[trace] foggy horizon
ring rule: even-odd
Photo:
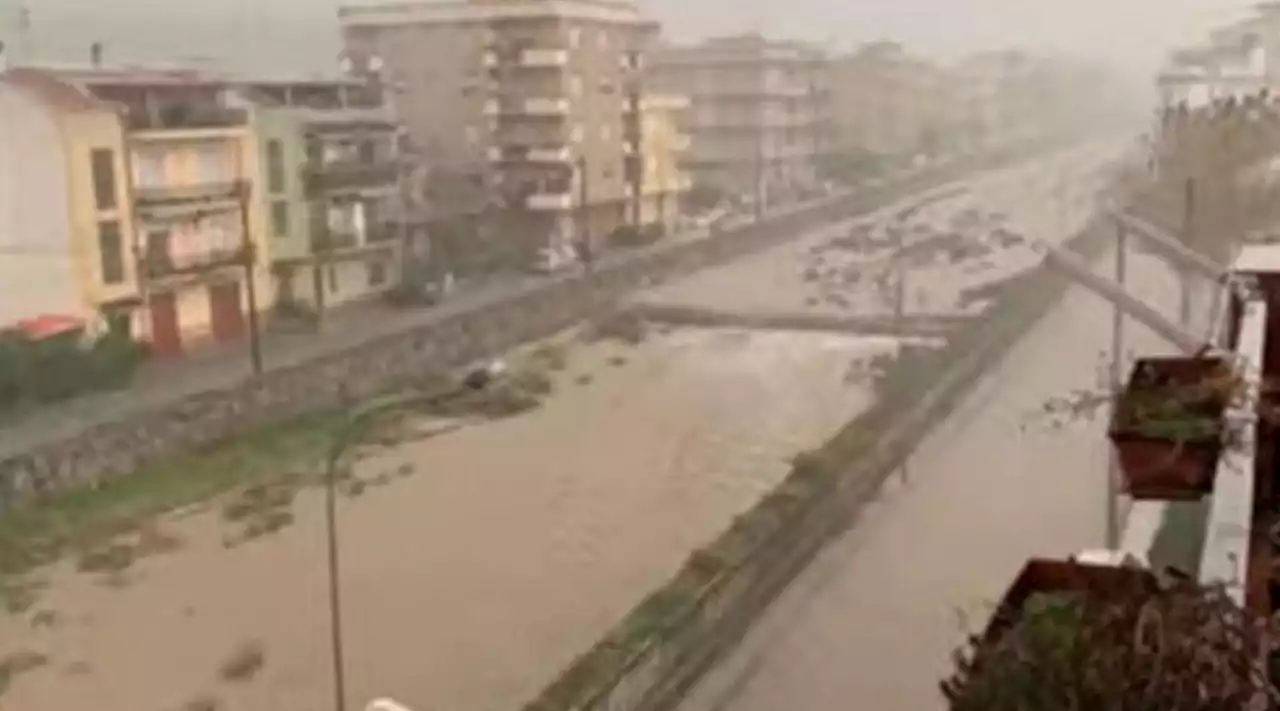
[[[1121,3],[1087,0],[1067,4],[1008,0],[970,0],[960,3],[914,0],[849,4],[834,0],[807,0],[785,3],[756,0],[684,2],[680,0],[637,0],[643,12],[662,23],[666,37],[675,41],[690,41],[709,36],[757,31],[771,37],[822,42],[836,51],[847,51],[860,44],[883,39],[901,42],[915,53],[945,61],[976,50],[1017,49],[1070,56],[1104,64],[1135,79],[1150,77],[1171,48],[1202,38],[1204,29],[1244,17],[1255,3],[1243,0],[1146,0]],[[185,4],[179,7],[153,0],[118,0],[109,6],[85,0],[0,0],[0,36],[14,34],[18,8],[25,3],[31,14],[32,61],[77,63],[87,58],[87,45],[96,40],[106,44],[108,62],[139,63],[167,61],[241,70],[269,65],[278,73],[334,71],[340,46],[336,13],[340,5],[378,4],[378,0],[233,0],[215,5]]]

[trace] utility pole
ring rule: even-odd
[[[589,191],[589,182],[586,158],[584,154],[578,158],[576,163],[579,180],[579,241],[582,247],[582,256],[589,261],[583,266],[590,268],[589,255],[591,249],[590,238],[590,222],[588,209]]]
[[[895,285],[894,304],[894,329],[897,337],[902,338],[905,334],[905,310],[907,263],[905,256],[905,236],[907,232],[905,222],[901,221],[895,221],[895,252],[894,259],[897,265]],[[901,466],[901,478],[904,483],[909,482],[909,455],[903,459]]]
[[[1184,212],[1182,221],[1183,225],[1184,240],[1189,248],[1197,249],[1194,223],[1195,217],[1195,178],[1187,178],[1184,187]],[[1179,269],[1180,293],[1179,322],[1185,329],[1191,321],[1192,299],[1190,276],[1186,269]]]
[[[1120,536],[1119,506],[1119,471],[1117,454],[1109,449],[1106,488],[1105,492],[1106,500],[1106,544],[1109,549],[1118,548]],[[1122,371],[1123,366],[1124,314],[1117,302],[1113,304],[1110,373],[1110,391],[1114,394],[1119,392],[1124,375]],[[1127,245],[1128,237],[1126,228],[1117,221],[1117,232],[1115,264],[1115,282],[1122,289],[1126,288],[1127,268]]]
[[[252,370],[254,377],[262,376],[263,368],[254,267],[256,260],[256,251],[252,242],[249,211],[252,186],[249,181],[245,180],[238,184],[239,209],[241,221],[241,241],[240,258],[244,271],[245,288],[247,300],[247,311],[249,352]]]
[[[757,221],[763,218],[764,208],[764,199],[765,191],[764,186],[765,176],[764,172],[765,148],[766,118],[761,115],[759,130],[757,134],[754,171],[754,216]]]

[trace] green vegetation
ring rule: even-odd
[[[89,392],[126,386],[145,357],[144,347],[126,337],[109,333],[88,344],[84,343],[77,333],[36,340],[16,331],[0,331],[0,413],[62,400]]]

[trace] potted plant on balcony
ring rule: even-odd
[[[1212,711],[1253,708],[1259,700],[1276,701],[1277,695],[1269,681],[1265,662],[1276,625],[1236,605],[1222,588],[1204,586],[1184,578],[1160,576],[1141,568],[1088,565],[1073,561],[1032,560],[1026,566],[1003,601],[999,612],[983,634],[975,635],[956,653],[953,673],[940,684],[952,711]]]
[[[1213,476],[1224,440],[1222,416],[1227,405],[1237,394],[1239,380],[1222,358],[1201,355],[1193,358],[1142,358],[1137,361],[1123,390],[1116,395],[1108,435],[1116,448],[1128,493],[1138,499],[1194,500],[1211,491]]]

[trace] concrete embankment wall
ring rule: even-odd
[[[1026,279],[1012,281],[981,320],[951,338],[946,348],[917,362],[903,362],[878,406],[853,421],[821,448],[798,458],[790,476],[707,547],[694,553],[671,581],[650,595],[593,648],[578,659],[526,707],[525,711],[664,711],[675,707],[703,674],[738,643],[754,621],[827,542],[845,531],[932,427],[943,422],[1034,324],[1050,312],[1071,284],[1042,266]],[[1096,224],[1068,243],[1071,249],[1096,257],[1113,233]]]
[[[554,333],[615,306],[620,297],[639,288],[671,279],[794,239],[823,224],[854,217],[891,200],[959,179],[969,172],[1001,166],[1033,154],[1062,147],[1066,142],[1057,138],[948,164],[852,194],[840,195],[771,214],[759,222],[737,227],[697,240],[666,242],[601,264],[592,275],[555,278],[492,298],[472,309],[295,366],[278,369],[230,387],[203,392],[4,457],[0,462],[0,510],[64,491],[94,486],[111,477],[130,473],[163,458],[340,404],[339,383],[354,398],[368,397],[442,368],[460,365]]]

